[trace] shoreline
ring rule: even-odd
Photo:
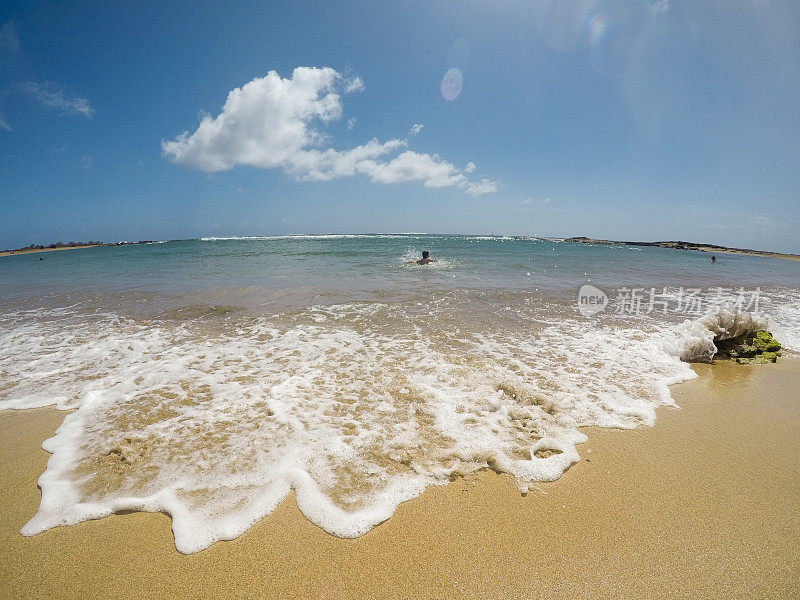
[[[692,364],[699,378],[669,388],[681,409],[661,407],[654,427],[629,430],[590,428],[589,441],[578,448],[582,459],[555,482],[537,484],[523,497],[509,476],[488,471],[438,487],[429,488],[418,498],[400,505],[391,518],[358,539],[334,538],[304,519],[291,496],[239,538],[186,557],[175,550],[169,519],[165,514],[133,513],[57,528],[27,539],[18,530],[36,512],[40,495],[35,483],[49,456],[39,445],[57,429],[66,413],[50,408],[0,412],[0,429],[6,442],[0,453],[0,561],[6,573],[0,578],[0,595],[7,598],[152,597],[381,598],[600,598],[685,597],[790,598],[799,592],[800,548],[796,543],[800,522],[800,481],[793,458],[800,453],[800,408],[795,399],[800,380],[800,358],[789,356],[774,365]]]
[[[144,241],[132,242],[100,243],[75,243],[75,245],[62,244],[54,247],[47,246],[37,247],[28,247],[11,250],[0,251],[0,256],[5,256],[37,253],[64,250],[73,250],[97,247],[111,247],[149,244],[158,243],[152,240],[142,240]]]
[[[677,241],[666,241],[648,242],[626,241],[595,239],[582,236],[578,236],[563,239],[568,243],[590,244],[597,245],[618,245],[658,247],[679,250],[689,250],[710,253],[724,253],[737,255],[800,261],[800,255],[787,253],[737,248],[691,242]]]
[[[69,246],[64,246],[53,248],[46,247],[42,248],[27,248],[12,250],[0,251],[0,257],[14,255],[33,254],[37,253],[58,251],[65,250],[74,250],[97,247],[105,245],[106,244],[93,244],[91,245]]]

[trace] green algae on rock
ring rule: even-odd
[[[775,340],[770,332],[762,330],[723,340],[714,339],[718,350],[718,356],[735,360],[738,364],[764,364],[776,362],[781,350],[781,344]]]

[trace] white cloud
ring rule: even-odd
[[[527,199],[522,200],[521,204],[526,205],[530,204],[532,200],[531,198],[527,198]]]
[[[423,129],[425,125],[416,123],[410,128],[409,134],[411,136],[415,136],[419,134]]]
[[[350,93],[363,91],[365,88],[363,81],[360,77],[355,77],[350,79],[345,82],[345,93]]]
[[[546,204],[551,202],[551,199],[548,197],[543,200],[543,204],[544,203]]]
[[[361,168],[364,163],[385,155],[404,146],[405,142],[401,140],[392,140],[382,143],[374,139],[363,145],[344,151],[338,151],[331,148],[324,150],[313,149],[299,150],[290,157],[284,167],[289,172],[299,179],[311,181],[324,181],[351,176],[364,172]]]
[[[368,176],[372,182],[385,184],[418,181],[430,188],[456,186],[474,195],[497,191],[497,184],[487,179],[472,183],[465,175],[473,172],[476,166],[471,162],[462,170],[437,156],[406,150],[393,157],[389,156],[408,146],[407,140],[393,139],[383,142],[373,139],[365,144],[346,150],[326,148],[327,136],[319,127],[342,116],[343,111],[339,91],[346,93],[364,90],[364,85],[360,78],[345,79],[332,68],[297,67],[290,78],[282,78],[274,70],[230,92],[220,114],[215,117],[204,115],[194,133],[185,132],[172,140],[161,141],[163,154],[177,164],[207,172],[229,170],[240,164],[263,168],[281,168],[299,180],[322,181],[358,175]],[[412,134],[421,130],[423,125],[414,124]],[[355,124],[355,118],[348,120],[348,128]]]
[[[3,129],[7,131],[12,132],[13,130],[6,120],[4,115],[0,113],[0,129]]]
[[[52,83],[43,83],[29,82],[20,85],[20,89],[29,94],[46,108],[57,110],[62,115],[67,116],[80,115],[90,118],[95,111],[89,104],[87,99],[78,97],[68,98],[60,87]]]
[[[652,10],[656,12],[663,13],[669,12],[671,8],[671,4],[669,0],[654,0],[652,3]]]
[[[465,189],[468,194],[475,196],[497,192],[498,188],[497,182],[491,180],[483,177],[479,182],[468,182],[464,185],[460,186]]]
[[[464,175],[452,164],[442,160],[438,155],[421,154],[413,151],[407,150],[388,162],[384,163],[369,161],[364,161],[360,166],[361,171],[370,177],[373,182],[388,183],[397,183],[413,181],[423,181],[425,186],[436,188],[457,185],[462,186],[467,183]]]
[[[358,120],[354,117],[350,117],[347,122],[347,129],[349,130],[353,130],[357,121]]]

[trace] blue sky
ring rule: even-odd
[[[55,241],[163,239],[209,235],[342,232],[419,232],[578,235],[640,240],[677,239],[798,252],[800,241],[800,4],[791,1],[747,0],[725,2],[548,0],[539,2],[267,3],[68,3],[2,3],[0,19],[0,248]]]

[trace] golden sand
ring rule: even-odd
[[[355,541],[333,538],[304,519],[290,496],[277,510],[235,541],[218,543],[197,554],[185,557],[174,550],[169,518],[161,514],[126,514],[52,530],[31,538],[20,537],[19,529],[36,511],[40,495],[35,483],[49,456],[38,447],[63,420],[63,413],[50,409],[0,412],[0,598],[494,598],[800,598],[800,360],[784,358],[774,365],[742,366],[729,363],[695,366],[701,378],[672,388],[681,409],[661,409],[655,427],[629,431],[590,429],[581,460],[556,482],[541,485],[523,497],[509,477],[489,472],[427,491],[419,498],[401,505],[391,519]]]

